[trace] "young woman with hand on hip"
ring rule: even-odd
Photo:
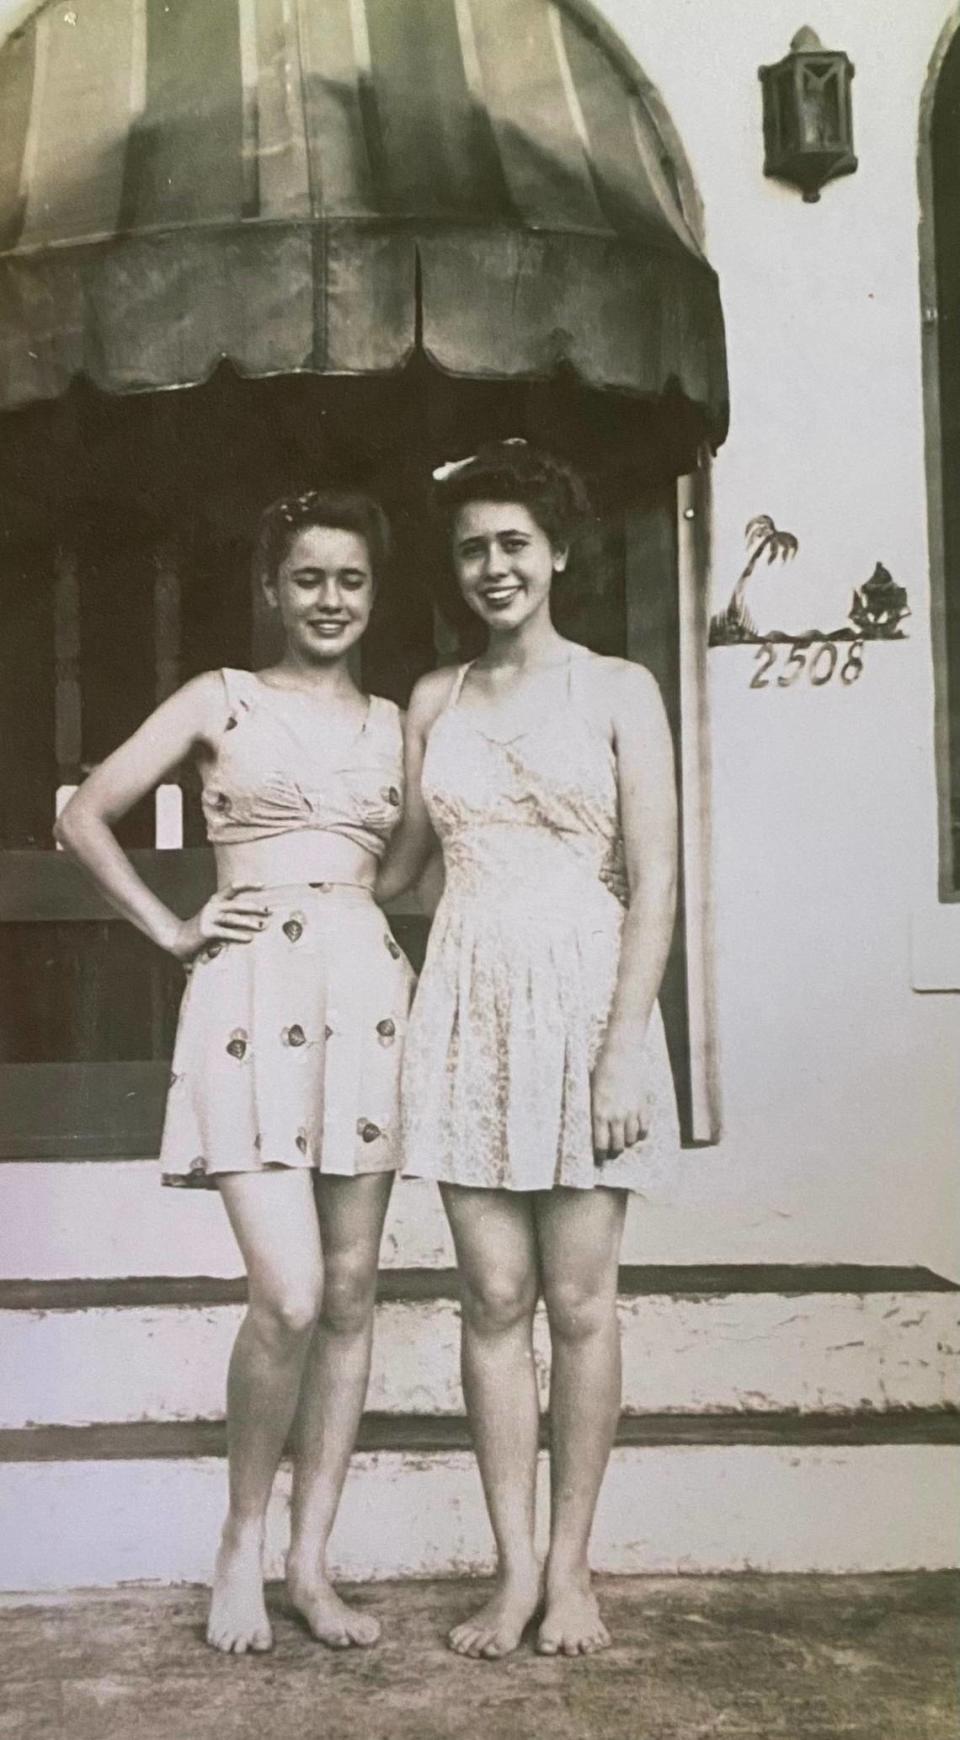
[[[587,1544],[621,1406],[616,1280],[626,1201],[679,1146],[675,1097],[657,997],[674,921],[677,828],[672,745],[659,691],[644,667],[591,653],[561,637],[550,618],[550,591],[586,503],[581,483],[567,469],[521,442],[505,442],[437,475],[437,501],[450,530],[454,571],[462,598],[487,629],[487,651],[471,665],[431,673],[415,689],[407,720],[407,806],[378,878],[378,898],[391,898],[416,879],[439,839],[446,878],[408,1031],[403,1076],[404,1171],[440,1182],[462,1281],[462,1374],[467,1405],[498,1553],[498,1581],[492,1600],[450,1635],[453,1649],[473,1657],[499,1658],[516,1648],[530,1619],[541,1614],[537,1645],[542,1654],[588,1654],[610,1643],[591,1587]],[[543,1574],[533,1544],[539,1408],[531,1339],[535,1304],[542,1290],[552,1337],[550,1546]]]
[[[208,672],[182,687],[91,775],[60,818],[57,838],[83,864],[115,907],[189,968],[173,1060],[161,1154],[164,1183],[219,1189],[246,1265],[250,1303],[230,1360],[227,1405],[230,1498],[215,1574],[207,1641],[224,1652],[263,1651],[273,1642],[263,1594],[262,1549],[267,1505],[285,1441],[294,1427],[296,1452],[287,1583],[291,1599],[317,1637],[336,1648],[376,1642],[378,1624],[340,1601],[330,1582],[325,1554],[363,1407],[368,1378],[379,1245],[398,1153],[398,1074],[413,976],[371,895],[379,859],[401,814],[402,726],[394,703],[359,692],[348,659],[364,633],[389,547],[389,528],[380,507],[361,495],[312,492],[273,504],[261,520],[256,563],[265,595],[284,632],[284,653],[269,670]],[[190,755],[199,762],[208,835],[215,849],[218,889],[197,915],[182,922],[139,880],[110,826]]]

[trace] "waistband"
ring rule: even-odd
[[[598,922],[605,929],[610,921],[619,922],[624,916],[624,904],[606,881],[597,875],[515,884],[487,875],[454,874],[447,876],[441,902],[445,909],[471,913],[471,922],[493,929],[516,923],[537,928],[588,928]]]
[[[354,900],[369,904],[373,903],[373,886],[368,884],[319,880],[307,881],[264,882],[258,891],[265,896],[298,899]]]

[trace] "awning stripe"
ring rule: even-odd
[[[561,16],[556,5],[551,3],[547,7],[547,15],[563,91],[572,125],[589,167],[590,151],[590,142],[582,107],[572,73],[563,33]]]
[[[131,52],[129,102],[129,132],[141,122],[146,108],[147,96],[147,0],[129,0],[131,39]]]
[[[172,5],[169,0],[147,0],[147,85],[145,113],[131,137],[125,193],[125,229],[240,218],[243,208],[243,111],[237,0],[203,0],[203,5]]]
[[[455,0],[454,10],[469,108],[466,129],[467,144],[483,167],[482,186],[488,190],[489,206],[479,204],[478,215],[494,214],[509,224],[519,224],[521,220],[512,199],[495,135],[487,100],[472,11],[472,0]]]
[[[350,0],[327,0],[320,6],[300,2],[299,10],[306,130],[315,215],[333,212],[352,216],[375,211],[374,185],[361,114],[354,28],[350,13]]]
[[[609,60],[598,43],[575,26],[569,14],[554,6],[554,14],[559,16],[568,67],[587,137],[587,150],[593,169],[598,200],[616,233],[631,235],[646,244],[662,245],[670,239],[664,232],[667,225],[685,248],[696,251],[696,246],[683,221],[652,152],[649,159],[639,162],[631,104],[638,100],[621,80],[611,80]]]
[[[349,0],[349,14],[357,77],[359,81],[371,79],[372,74],[372,56],[367,15],[366,0]]]
[[[266,218],[308,216],[312,207],[300,60],[299,36],[295,0],[258,0],[254,49],[258,74],[255,96],[258,106],[259,215]]]
[[[699,246],[689,230],[678,208],[675,196],[667,178],[659,153],[659,139],[640,96],[633,96],[627,101],[639,172],[637,183],[651,188],[654,209],[663,215],[674,234],[689,251],[702,258]]]
[[[254,218],[260,214],[260,184],[259,143],[261,127],[259,93],[259,60],[257,43],[258,15],[256,0],[238,0],[239,18],[239,39],[242,97],[242,210],[244,216]]]
[[[479,108],[486,108],[486,100],[470,0],[455,0],[455,14],[461,49],[461,54],[467,88],[474,105]]]
[[[476,35],[490,115],[513,200],[528,227],[605,233],[609,228],[599,208],[581,145],[572,125],[544,0],[486,0],[474,9]]]
[[[23,245],[29,245],[28,225],[33,199],[32,190],[36,175],[37,164],[42,148],[42,125],[49,79],[50,31],[54,14],[51,8],[36,19],[34,47],[33,78],[28,123],[22,158],[20,200],[23,217],[23,224],[20,240]]]
[[[370,179],[374,208],[382,212],[386,203],[385,197],[388,184],[388,171],[381,119],[373,76],[372,56],[366,0],[348,0],[356,70],[359,113],[367,161],[370,168]]]
[[[37,21],[37,69],[31,113],[30,145],[24,167],[27,200],[20,245],[33,247],[93,235],[109,236],[116,230],[123,185],[125,149],[131,121],[130,100],[134,76],[134,9],[127,0],[121,9],[111,0],[87,0],[74,25],[66,24],[62,6],[50,10]],[[69,140],[69,157],[65,160],[64,146]]]
[[[0,58],[0,250],[16,246],[22,229],[24,203],[22,174],[34,79],[35,49],[35,21],[31,22],[7,43]]]
[[[399,215],[457,216],[473,208],[479,220],[487,217],[500,181],[476,147],[470,124],[472,110],[453,0],[407,0],[401,9],[391,0],[367,0],[373,78],[384,140],[384,209]]]

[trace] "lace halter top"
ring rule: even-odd
[[[296,830],[310,829],[343,837],[380,859],[401,813],[403,765],[400,717],[397,707],[385,698],[370,697],[366,719],[348,751],[331,760],[319,715],[311,712],[312,697],[271,688],[250,671],[224,669],[222,673],[229,707],[229,718],[214,757],[203,772],[202,804],[210,843],[229,845],[263,840]]]
[[[593,721],[577,693],[580,670],[591,654],[577,647],[568,657],[562,701],[551,704],[534,724],[506,740],[486,734],[476,714],[458,704],[470,664],[460,667],[446,704],[430,732],[423,765],[423,796],[443,850],[448,887],[507,900],[522,887],[537,900],[551,904],[568,892],[575,900],[587,882],[601,882],[626,904],[627,886],[619,811],[616,757],[611,744]]]

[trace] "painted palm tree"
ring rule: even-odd
[[[745,535],[749,556],[725,610],[714,615],[710,623],[710,643],[715,645],[760,639],[754,620],[746,606],[745,595],[750,580],[764,553],[768,563],[791,560],[797,553],[799,546],[798,539],[792,534],[778,529],[769,515],[758,515],[748,522]]]

